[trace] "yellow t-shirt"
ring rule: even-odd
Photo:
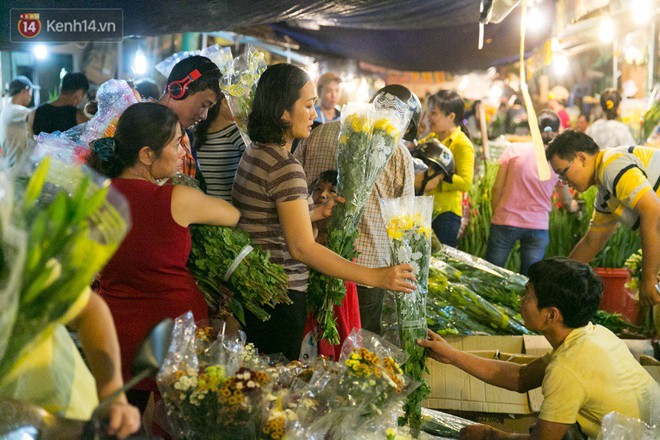
[[[598,153],[595,163],[598,191],[594,206],[594,211],[591,223],[591,229],[595,231],[611,228],[617,221],[635,230],[639,225],[639,216],[635,210],[637,203],[646,192],[655,191],[660,197],[660,150],[651,147],[637,146],[628,147],[606,148]]]
[[[25,349],[10,372],[5,377],[0,379],[0,395],[17,400],[27,401],[48,411],[71,419],[88,420],[98,405],[96,383],[64,325],[78,315],[88,302],[91,292],[88,287],[80,296],[58,323],[41,334],[34,343]]]
[[[428,193],[434,197],[434,217],[445,212],[452,212],[459,216],[462,216],[462,201],[463,193],[469,191],[472,185],[474,174],[475,151],[473,145],[467,135],[464,134],[460,127],[456,127],[449,137],[441,141],[452,152],[455,162],[455,172],[451,184],[443,181],[433,190]],[[437,137],[433,133],[429,137]]]
[[[600,429],[602,417],[613,411],[649,423],[652,399],[658,397],[660,391],[658,385],[649,373],[637,362],[624,343],[606,328],[590,323],[586,326],[573,330],[558,348],[546,355],[549,362],[542,385],[544,400],[541,407],[539,418],[551,422],[567,424],[579,423],[583,432],[591,438],[596,438]]]

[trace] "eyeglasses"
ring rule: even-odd
[[[559,181],[565,184],[568,183],[568,179],[566,175],[573,162],[573,160],[572,159],[569,163],[561,172],[557,173],[558,175]]]

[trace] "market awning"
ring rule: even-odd
[[[124,12],[124,35],[150,36],[184,32],[209,32],[223,30],[249,30],[250,26],[269,25],[276,31],[294,38],[307,51],[363,60],[386,67],[414,71],[443,70],[452,71],[484,68],[515,60],[518,52],[519,39],[518,24],[520,19],[519,10],[515,11],[501,23],[487,25],[485,31],[485,48],[477,51],[478,29],[480,0],[286,0],[215,0],[207,1],[173,0],[163,1],[155,0],[129,1],[79,0],[57,1],[48,0],[30,3],[31,8],[121,8]],[[551,25],[546,30],[529,36],[526,46],[531,52],[550,36]],[[8,42],[8,20],[1,20],[0,27],[1,37],[0,49],[20,49],[21,45]],[[552,0],[543,0],[545,21],[551,23],[554,16]],[[9,0],[3,15],[7,17],[11,8],[26,8],[26,1]]]

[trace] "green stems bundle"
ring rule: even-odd
[[[421,412],[421,401],[430,393],[430,389],[424,380],[424,374],[427,370],[425,364],[427,355],[426,350],[416,344],[416,340],[426,338],[426,301],[428,289],[428,275],[431,252],[431,226],[433,206],[433,198],[428,196],[409,199],[400,198],[394,199],[381,199],[381,208],[390,243],[393,264],[408,263],[412,265],[416,279],[414,292],[408,294],[395,292],[400,345],[409,356],[403,367],[403,371],[408,375],[422,384],[410,394],[404,406],[404,416],[400,421],[401,425],[408,424],[413,435],[417,435],[422,425]]]
[[[45,335],[61,322],[70,309],[88,287],[95,275],[111,257],[127,233],[130,224],[125,199],[109,187],[109,181],[82,170],[79,165],[69,164],[54,160],[47,156],[43,159],[27,184],[22,199],[16,205],[15,216],[20,217],[27,231],[27,250],[21,285],[13,294],[19,296],[15,322],[9,332],[4,353],[0,360],[0,378],[6,378],[14,365],[26,354],[41,335]]]
[[[252,245],[248,234],[238,228],[204,225],[190,225],[192,245],[188,265],[196,280],[199,288],[202,292],[213,316],[224,317],[229,309],[241,323],[245,324],[244,307],[264,322],[271,317],[263,306],[273,307],[279,303],[292,304],[288,294],[288,279],[283,266],[270,262],[270,253]],[[196,180],[182,174],[178,174],[172,179],[173,183],[199,189]]]

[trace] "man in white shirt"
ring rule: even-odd
[[[10,167],[15,165],[27,151],[28,143],[28,135],[27,118],[30,111],[28,107],[32,99],[32,94],[35,87],[27,77],[23,76],[18,76],[9,83],[8,93],[10,97],[10,101],[5,103],[0,114],[0,147],[2,150],[2,156],[4,160]]]

